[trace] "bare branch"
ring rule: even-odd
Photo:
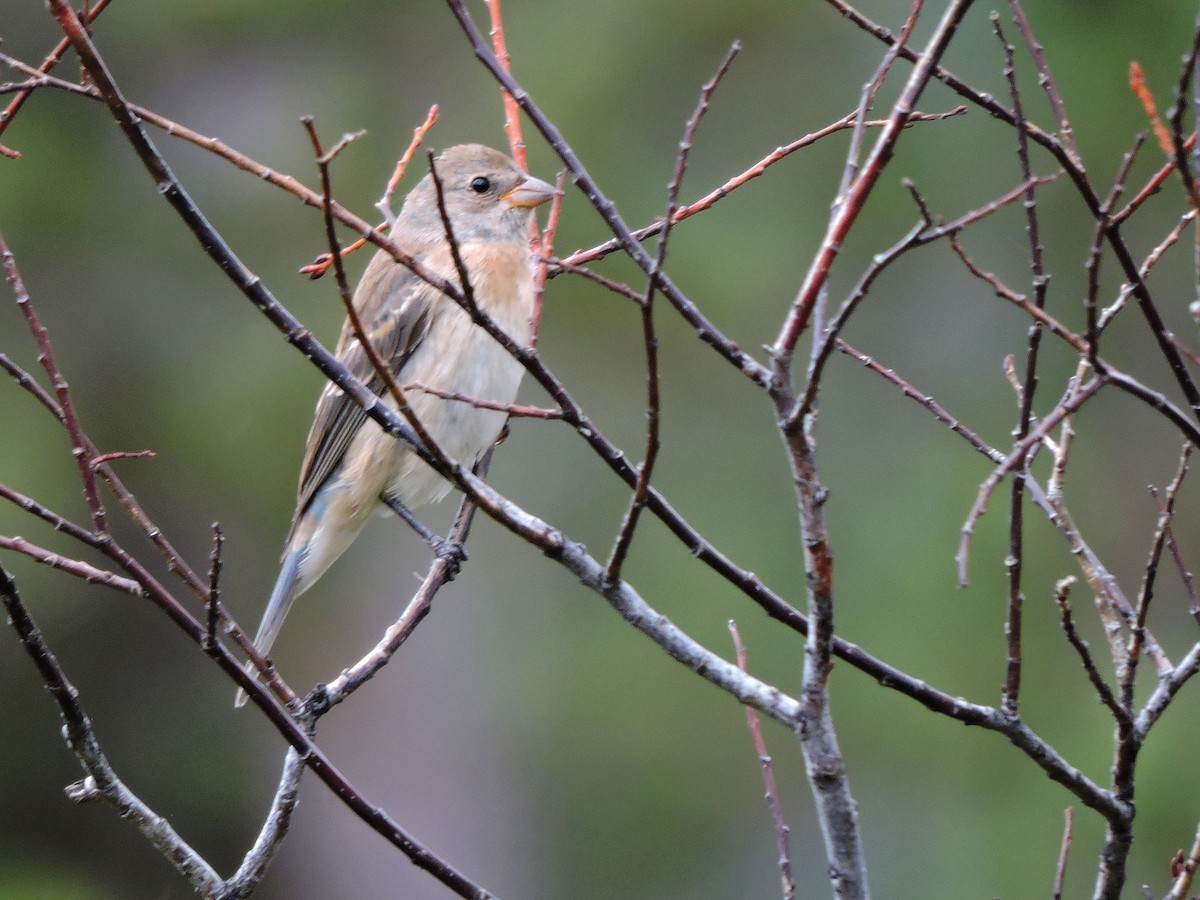
[[[666,209],[663,219],[665,225],[659,239],[657,252],[644,296],[639,303],[647,370],[646,433],[646,446],[631,500],[615,541],[606,569],[606,578],[611,582],[618,580],[641,514],[647,503],[650,482],[660,447],[660,384],[658,360],[658,339],[653,317],[654,297],[659,285],[680,191],[695,133],[710,104],[714,92],[742,46],[736,41],[730,48],[710,80],[703,85],[696,108],[686,123],[677,154],[674,174],[668,186]]]
[[[174,830],[166,819],[156,813],[136,796],[117,776],[101,747],[91,722],[79,700],[79,692],[71,683],[27,611],[8,572],[0,567],[0,599],[6,610],[9,621],[44,682],[64,721],[63,737],[85,772],[85,779],[67,789],[68,797],[77,802],[100,798],[114,807],[123,819],[131,822],[143,835],[188,881],[195,891],[210,894],[220,883],[220,876]]]

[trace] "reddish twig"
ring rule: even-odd
[[[1170,134],[1160,117],[1152,94],[1145,82],[1144,74],[1140,65],[1137,61],[1131,61],[1129,67],[1129,81],[1130,89],[1141,104],[1161,149],[1164,154],[1171,158],[1174,158],[1174,148]]]
[[[97,487],[95,469],[89,462],[92,455],[87,450],[92,446],[81,425],[71,397],[68,384],[56,362],[50,342],[48,332],[37,313],[21,278],[14,256],[0,233],[0,258],[3,262],[7,280],[13,291],[17,305],[24,317],[38,349],[38,359],[51,383],[61,412],[61,420],[67,432],[79,472],[85,500],[91,515],[93,529],[98,535],[107,533],[107,517]]]
[[[533,312],[531,318],[530,349],[536,349],[542,314],[545,286],[550,274],[550,263],[553,252],[553,246],[560,220],[567,174],[565,169],[559,171],[556,180],[556,195],[552,198],[547,218],[547,225],[538,238],[531,241],[531,250],[535,258],[534,287],[535,287]],[[536,230],[536,221],[532,227]]]
[[[392,175],[388,181],[383,195],[375,205],[384,217],[386,225],[389,227],[394,223],[396,214],[392,209],[391,202],[398,185],[403,178],[412,159],[428,132],[437,122],[439,115],[439,106],[435,103],[430,108],[424,121],[414,129],[412,138],[408,146],[398,161]]]
[[[828,136],[854,127],[858,116],[857,109],[821,129],[779,147],[739,174],[729,179],[713,191],[693,202],[677,209],[673,222],[678,223],[710,208],[717,202],[752,180],[762,175],[772,166],[798,150],[805,148]],[[579,265],[602,258],[621,248],[620,240],[612,239],[592,248],[578,251],[561,261],[565,265]],[[936,122],[964,114],[967,108],[960,105],[945,113],[929,114],[915,112],[911,114],[905,127],[921,122]],[[634,237],[640,241],[659,233],[665,224],[661,219],[633,232]],[[872,120],[865,123],[865,127],[882,128],[888,124],[888,120]]]
[[[1064,812],[1064,825],[1057,863],[1052,895],[1053,900],[1060,900],[1063,896],[1067,863],[1073,840],[1073,807],[1067,807]]]
[[[757,714],[752,707],[745,706],[746,721],[760,765],[764,786],[765,796],[774,826],[784,900],[794,900],[796,893],[796,884],[792,873],[789,843],[790,830],[784,818],[775,779],[771,757],[768,752]],[[748,673],[747,656],[736,622],[730,619],[728,625],[735,648],[736,660],[739,669]]]
[[[1186,857],[1181,849],[1172,863],[1171,873],[1174,880],[1169,891],[1163,895],[1162,900],[1187,900],[1195,875],[1200,866],[1200,826],[1198,826],[1192,845]]]
[[[1112,215],[1110,220],[1112,226],[1119,226],[1135,212],[1151,197],[1158,193],[1161,189],[1163,184],[1175,169],[1175,164],[1171,162],[1164,165],[1149,178],[1146,183],[1130,200],[1120,211]],[[1184,150],[1190,150],[1196,146],[1198,132],[1194,131],[1184,142]]]
[[[20,90],[0,114],[0,137],[2,135],[24,104],[33,93],[33,87]],[[64,37],[46,57],[35,72],[44,75],[49,73],[58,63],[71,45],[69,39]],[[90,25],[109,4],[110,0],[97,0],[84,11],[84,20]],[[0,143],[0,155],[16,160],[22,156],[19,152]]]
[[[472,397],[456,392],[449,392],[437,389],[418,381],[402,385],[405,391],[416,390],[448,401],[464,403],[476,408],[504,412],[511,417],[520,418],[561,419],[565,416],[561,410],[514,404],[503,404],[488,400]]]
[[[147,449],[140,451],[114,451],[98,455],[90,459],[89,464],[93,469],[98,468],[105,463],[119,459],[134,459],[155,458],[157,455],[155,451]]]
[[[375,204],[384,217],[384,221],[374,229],[381,233],[394,223],[396,215],[391,206],[392,197],[407,169],[412,157],[428,132],[438,119],[438,107],[435,103],[430,109],[424,122],[415,128],[410,143],[398,161],[392,175],[387,182],[383,196]],[[333,258],[328,251],[318,255],[312,263],[301,267],[298,271],[313,280],[321,278],[333,265]],[[340,255],[343,259],[358,250],[368,242],[367,237],[362,237],[340,249]]]
[[[519,106],[509,91],[502,87],[501,91],[504,111],[505,131],[513,158],[522,170],[528,171],[526,148],[521,131]],[[495,56],[505,72],[511,73],[511,58],[508,52],[503,25],[500,0],[486,0],[490,22],[490,35]]]

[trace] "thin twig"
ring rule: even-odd
[[[1046,95],[1059,132],[1059,136],[1066,150],[1078,165],[1082,166],[1082,159],[1075,143],[1072,129],[1066,113],[1065,105],[1051,75],[1043,46],[1036,40],[1031,26],[1018,0],[1008,0],[1013,19],[1019,30],[1038,71],[1038,80]]]
[[[556,192],[550,203],[546,227],[536,241],[537,252],[533,253],[534,259],[534,300],[530,323],[530,350],[536,350],[542,315],[545,286],[550,274],[550,261],[552,257],[554,241],[558,230],[563,204],[567,170],[561,169],[556,177]],[[532,227],[536,229],[536,221]]]
[[[504,127],[513,159],[522,170],[528,171],[526,148],[520,125],[519,106],[509,91],[502,87],[501,93],[505,119]],[[486,0],[491,27],[490,34],[493,50],[499,63],[505,71],[511,73],[511,58],[507,49],[501,10],[501,0]]]
[[[1007,648],[1005,678],[1002,689],[1002,708],[1012,716],[1018,713],[1022,666],[1022,620],[1024,597],[1021,586],[1024,557],[1024,480],[1012,479],[1010,486],[1008,553],[1005,559],[1008,579],[1008,602],[1005,629]],[[1028,181],[1032,174],[1022,101],[1015,74],[1014,49],[1004,33],[998,13],[991,14],[992,26],[1004,52],[1004,72],[1013,106],[1017,138],[1016,151],[1022,177]],[[1028,331],[1025,371],[1020,383],[1017,419],[1014,437],[1018,441],[1028,434],[1033,414],[1033,404],[1038,383],[1038,362],[1042,331],[1042,325],[1036,318]],[[1036,193],[1031,186],[1025,194],[1026,227],[1035,309],[1044,310],[1048,280],[1044,268],[1039,223],[1036,208]],[[1036,61],[1057,119],[1069,131],[1065,113],[1050,80],[1043,55],[1018,4],[1010,0],[1014,15]]]
[[[1127,177],[1140,148],[1144,145],[1145,132],[1137,135],[1131,148],[1123,157],[1112,186],[1100,209],[1101,215],[1097,220],[1085,267],[1087,278],[1087,285],[1085,297],[1086,333],[1089,361],[1095,368],[1099,351],[1099,337],[1102,330],[1097,315],[1097,305],[1099,289],[1099,272],[1105,231],[1110,226],[1112,210],[1124,190]]]
[[[88,584],[101,584],[119,591],[136,596],[143,595],[142,586],[135,580],[121,576],[113,572],[101,569],[85,561],[64,556],[33,543],[22,537],[0,535],[0,548],[18,553],[49,567],[69,574]]]
[[[97,488],[95,469],[90,463],[95,454],[89,453],[91,443],[83,429],[74,406],[67,381],[56,363],[47,330],[34,308],[17,267],[15,258],[0,233],[0,258],[3,262],[7,280],[15,296],[16,303],[22,314],[38,348],[38,359],[51,383],[61,412],[62,421],[71,442],[73,456],[78,467],[85,500],[91,515],[93,530],[99,535],[107,534],[107,516]]]
[[[1063,896],[1066,870],[1069,854],[1073,841],[1073,807],[1067,807],[1064,811],[1064,828],[1056,867],[1056,871],[1052,894],[1053,900],[1060,900]]]
[[[1167,548],[1172,555],[1189,600],[1189,612],[1200,625],[1200,607],[1192,575],[1185,563],[1177,543],[1171,521],[1173,516],[1175,500],[1182,485],[1183,480],[1189,470],[1189,459],[1194,447],[1190,444],[1185,444],[1182,448],[1176,476],[1168,486],[1165,501],[1159,497],[1158,492],[1151,486],[1151,493],[1159,508],[1163,531],[1163,535]]]
[[[899,48],[907,43],[917,23],[924,0],[913,0],[910,12],[900,29],[897,43],[886,52],[871,79],[864,85],[847,152],[842,179],[830,209],[834,212],[843,201],[858,171],[862,140],[865,133],[867,114],[873,106],[875,96],[881,87],[898,55]]]
[[[514,404],[504,404],[484,399],[472,397],[456,392],[449,392],[434,388],[421,382],[411,382],[402,386],[405,391],[415,390],[448,401],[463,403],[475,408],[505,412],[509,417],[517,418],[561,419],[565,416],[561,410]]]
[[[20,90],[10,103],[0,114],[0,135],[2,135],[26,101],[33,94],[33,86]],[[65,36],[45,58],[36,72],[43,75],[49,73],[58,63],[71,45],[70,40]],[[84,11],[85,22],[90,25],[109,4],[109,0],[97,0]],[[13,159],[19,159],[21,154],[17,151],[0,144],[0,155]]]
[[[406,171],[411,159],[429,131],[438,120],[439,108],[435,102],[430,108],[424,121],[414,129],[413,136],[408,146],[400,158],[386,186],[384,194],[376,204],[376,208],[383,214],[386,226],[391,227],[394,223],[396,216],[391,204],[395,192]]]
[[[750,181],[762,175],[772,166],[793,153],[835,133],[854,128],[858,119],[858,113],[856,109],[824,127],[777,148],[756,163],[697,200],[678,209],[674,217],[675,224],[709,209],[716,203]],[[599,259],[621,249],[621,242],[615,238],[589,249],[577,251],[562,261],[567,264],[579,265]],[[905,127],[924,122],[938,122],[964,114],[968,108],[960,105],[946,112],[930,114],[915,112],[910,115]],[[658,234],[664,226],[663,221],[658,220],[633,232],[633,236],[639,241]],[[888,120],[869,120],[863,124],[869,128],[882,128],[888,124]]]
[[[1069,593],[1075,582],[1074,576],[1058,580],[1055,587],[1055,600],[1060,612],[1060,624],[1068,642],[1079,657],[1085,672],[1099,699],[1108,709],[1118,723],[1130,723],[1129,712],[1117,700],[1113,692],[1097,668],[1087,643],[1079,635],[1075,626],[1069,599]]]
[[[768,752],[759,720],[753,708],[745,706],[747,724],[760,765],[764,786],[765,796],[774,826],[782,886],[783,900],[795,900],[796,886],[792,871],[789,844],[790,829],[784,818],[776,785],[771,757]],[[735,648],[737,666],[744,672],[748,672],[747,655],[736,622],[730,619],[728,625]]]
[[[636,303],[641,303],[642,295],[624,283],[618,282],[603,275],[590,268],[561,260],[550,261],[557,271],[573,274],[594,282],[609,291]]]
[[[1198,215],[1197,209],[1191,208],[1186,211],[1160,242],[1147,255],[1139,267],[1139,272],[1143,279],[1160,260],[1166,251],[1178,242],[1187,226],[1196,220]],[[1102,311],[1098,320],[1097,330],[1102,332],[1111,322],[1132,292],[1131,286],[1127,284],[1122,286],[1116,299]],[[1180,345],[1176,342],[1176,346],[1180,348],[1180,352],[1188,352]]]
[[[659,284],[679,195],[695,133],[710,104],[713,94],[741,48],[740,43],[734,42],[708,82],[703,85],[696,108],[686,123],[677,154],[674,173],[668,186],[666,208],[663,220],[666,224],[660,235],[655,261],[649,275],[646,291],[639,304],[647,369],[646,445],[632,497],[620,527],[606,569],[606,579],[614,582],[620,578],[623,565],[632,543],[640,515],[646,506],[651,478],[660,448],[660,385],[658,361],[658,338],[653,316],[655,294]]]

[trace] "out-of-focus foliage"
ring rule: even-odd
[[[686,899],[777,896],[774,840],[742,711],[618,620],[599,598],[492,523],[479,521],[465,570],[391,667],[323,724],[319,742],[354,783],[441,854],[504,898]],[[117,463],[154,518],[198,568],[206,565],[211,521],[227,533],[223,597],[244,623],[258,619],[293,502],[295,473],[320,377],[217,272],[159,196],[100,105],[47,91],[34,97],[2,139],[25,157],[0,161],[0,225],[47,326],[85,422],[102,450],[155,449],[158,458]],[[334,166],[337,197],[365,216],[430,103],[442,107],[431,145],[504,141],[498,92],[439,2],[121,2],[100,17],[94,37],[128,97],[315,185],[315,165],[298,117],[311,113],[325,138],[368,129]],[[509,0],[504,12],[515,71],[633,225],[660,215],[683,122],[730,41],[745,45],[699,132],[683,194],[695,198],[779,146],[853,109],[882,48],[822,4]],[[976,533],[970,589],[956,589],[952,558],[962,520],[989,465],[876,377],[841,358],[832,360],[818,433],[834,550],[839,633],[940,688],[995,703],[1003,674],[1004,504],[1000,501]],[[5,556],[38,620],[76,685],[120,774],[219,867],[230,870],[252,838],[277,776],[282,742],[253,712],[232,710],[232,686],[150,607]],[[880,898],[1048,895],[1067,795],[1000,738],[951,725],[840,664],[833,675],[833,708],[861,812],[873,887]],[[792,490],[767,401],[663,309],[664,404],[659,486],[711,541],[799,606],[805,589]],[[79,776],[31,666],[10,638],[0,653],[0,896],[15,898],[185,897],[186,885],[111,809],[70,806],[60,788]],[[720,326],[752,352],[773,338],[823,229],[847,140],[843,134],[803,151],[674,233],[667,271]],[[876,288],[845,338],[895,368],[1001,447],[1016,416],[1000,361],[1023,348],[1027,321],[968,277],[944,245],[913,254]],[[1048,54],[1090,171],[1103,183],[1145,120],[1125,84],[1129,60],[1139,59],[1165,107],[1192,27],[1189,3],[1028,2],[1027,11]],[[1066,492],[1083,529],[1132,595],[1157,513],[1143,486],[1171,478],[1179,439],[1128,397],[1111,396],[1083,416]],[[295,274],[324,246],[319,215],[196,148],[154,135],[189,191],[247,264],[323,341],[332,342],[342,314],[333,284]],[[977,112],[909,130],[835,270],[834,298],[916,219],[900,179],[913,178],[939,213],[954,217],[1019,183],[1013,133]],[[427,556],[397,522],[380,520],[294,611],[276,651],[280,668],[296,687],[335,677],[396,616]],[[539,348],[596,421],[636,459],[642,449],[644,383],[640,325],[630,306],[579,281],[552,281]],[[1052,582],[1076,570],[1060,537],[1030,513],[1025,708],[1027,720],[1095,780],[1106,780],[1112,730],[1056,628]],[[442,897],[441,887],[406,863],[310,779],[289,839],[258,897]],[[718,652],[730,654],[725,621],[738,619],[756,672],[791,693],[799,688],[803,646],[689,557],[649,519],[626,572],[650,602]],[[521,420],[497,456],[491,480],[520,503],[603,554],[620,523],[626,492],[561,424]],[[1131,884],[1164,885],[1169,857],[1195,830],[1194,698],[1182,698],[1142,757]],[[0,383],[0,479],[79,520],[85,516],[63,433],[12,383]],[[1090,222],[1066,183],[1039,192],[1054,312],[1078,327]],[[824,859],[794,737],[768,726],[802,897],[827,893]],[[1028,291],[1024,218],[1014,206],[963,238],[982,264]],[[944,63],[973,84],[1003,97],[1002,58],[982,4],[969,15]],[[60,36],[40,3],[0,0],[3,51],[35,63]],[[1130,315],[1104,346],[1115,363],[1168,385],[1140,322]],[[1175,251],[1151,281],[1182,334],[1191,276],[1186,251]],[[1102,825],[1079,809],[1068,894],[1080,897],[1090,884]],[[602,241],[603,225],[578,194],[568,194],[558,251]],[[1152,622],[1172,652],[1185,645],[1182,593],[1165,574]],[[1132,223],[1128,238],[1143,253],[1160,240],[1178,207],[1174,186]],[[34,369],[34,349],[9,298],[0,304],[0,349]],[[70,546],[9,506],[0,506],[0,534],[22,533],[63,551]],[[1043,384],[1055,392],[1074,359],[1048,339]],[[551,178],[556,160],[527,126],[532,170]],[[1196,517],[1185,505],[1176,533],[1196,564]],[[1029,65],[1022,67],[1027,107],[1050,124]],[[874,2],[862,9],[895,28],[905,4]],[[944,111],[959,101],[935,83],[919,106]],[[601,270],[640,285],[631,268],[613,262]],[[1149,149],[1132,182],[1159,163]]]

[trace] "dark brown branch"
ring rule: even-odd
[[[1064,147],[1081,168],[1082,160],[1075,143],[1072,129],[1066,113],[1065,105],[1051,75],[1043,46],[1036,40],[1031,26],[1018,0],[1008,0],[1013,17],[1038,71],[1038,80],[1046,95]],[[1024,131],[1023,121],[1020,130]]]
[[[1022,664],[1022,618],[1024,599],[1021,585],[1024,559],[1024,479],[1013,479],[1010,486],[1008,553],[1005,560],[1008,579],[1008,604],[1005,628],[1007,648],[1006,672],[1002,692],[1002,708],[1011,715],[1018,714]],[[1013,47],[1004,34],[998,14],[993,12],[991,18],[994,30],[1004,52],[1004,71],[1017,123],[1017,156],[1022,176],[1027,182],[1032,176],[1024,113],[1015,73]],[[1038,379],[1037,370],[1042,331],[1041,324],[1036,318],[1029,328],[1024,376],[1020,382],[1017,423],[1014,433],[1015,440],[1023,439],[1029,432]],[[1031,186],[1025,194],[1026,227],[1035,309],[1043,310],[1045,306],[1048,277],[1044,269],[1035,191]],[[1069,126],[1046,68],[1044,57],[1017,2],[1010,0],[1014,15],[1036,60],[1057,118],[1069,134]]]
[[[220,595],[219,582],[222,566],[221,553],[225,538],[219,523],[215,522],[212,524],[213,538],[213,544],[210,556],[209,585],[207,630],[202,647],[210,653],[216,642],[220,608],[219,599]]]
[[[1079,635],[1075,626],[1069,599],[1069,593],[1076,580],[1072,576],[1060,580],[1056,585],[1055,600],[1060,612],[1060,623],[1067,640],[1079,657],[1085,672],[1099,699],[1109,710],[1116,722],[1127,724],[1131,721],[1129,713],[1117,700],[1110,687],[1100,674],[1087,644]]]

